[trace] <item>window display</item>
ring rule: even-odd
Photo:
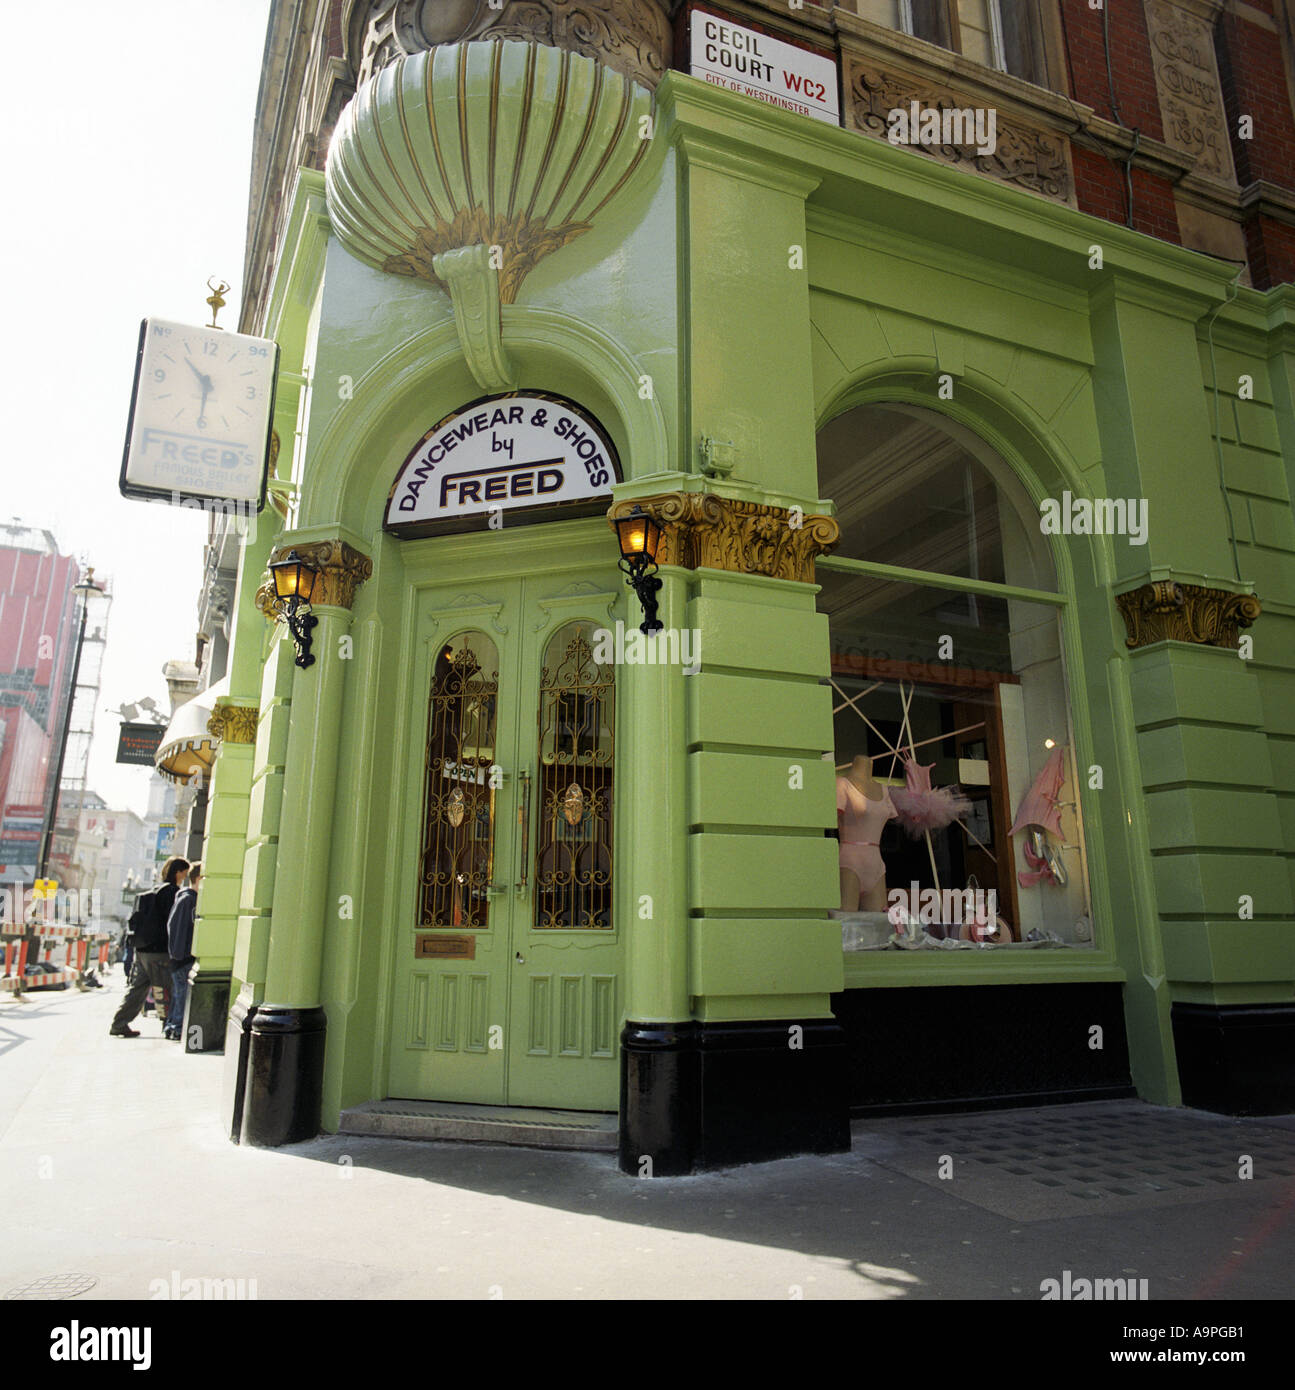
[[[918,409],[862,407],[836,420],[819,435],[822,495],[837,498],[843,537],[839,555],[819,561],[819,608],[829,617],[841,904],[837,911],[847,949],[1031,950],[1092,945],[1083,836],[1065,684],[1061,614],[1065,607],[1036,518],[1000,459],[994,468],[962,438]],[[895,538],[905,535],[939,567],[927,572],[903,566]],[[898,486],[896,463],[911,450],[910,488]],[[869,487],[873,470],[885,476],[885,486]]]

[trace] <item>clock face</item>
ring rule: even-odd
[[[155,318],[143,321],[120,489],[126,496],[220,499],[262,506],[278,357],[276,342],[216,329],[189,326]]]

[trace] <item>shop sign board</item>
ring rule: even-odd
[[[165,730],[165,725],[150,723],[135,723],[125,722],[120,727],[118,748],[115,761],[119,764],[139,765],[152,767]]]
[[[702,9],[694,9],[690,15],[690,74],[705,81],[791,111],[837,125],[841,124],[836,60],[769,36]]]
[[[604,510],[613,483],[621,478],[615,449],[599,423],[571,402],[555,395],[515,392],[478,399],[456,410],[426,433],[404,461],[389,495],[383,528],[405,537],[468,528],[482,521],[498,530],[505,513],[519,513],[518,520],[534,521]]]

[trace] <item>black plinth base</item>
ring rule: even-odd
[[[258,1007],[251,1001],[251,991],[245,987],[233,1004],[226,1019],[222,1089],[221,1113],[228,1125],[231,1140],[235,1143],[240,1142],[250,1043],[250,1024]]]
[[[250,1020],[250,1034],[240,1142],[261,1147],[275,1147],[315,1137],[320,1130],[326,1019],[325,1011],[320,1007],[299,1008],[262,1003]]]
[[[834,1020],[748,1021],[729,1023],[626,1024],[621,1039],[622,1064],[620,1170],[636,1176],[669,1176],[803,1154],[848,1151],[850,1143],[844,1072],[844,1035]]]
[[[1093,982],[1068,984],[972,985],[848,990],[832,997],[832,1007],[848,1039],[848,1095],[851,1114],[904,1113],[1060,1103],[1132,1096],[1121,984]]]
[[[1174,1004],[1171,1019],[1184,1105],[1231,1115],[1285,1114],[1295,1112],[1295,1004],[1238,1005]]]
[[[231,974],[229,970],[219,971],[203,970],[199,964],[196,974],[191,979],[185,1010],[182,1038],[186,1052],[220,1052],[224,1051],[231,984]]]
[[[697,1148],[698,1064],[695,1023],[638,1023],[627,1021],[621,1035],[621,1081],[619,1166],[623,1172],[642,1177],[679,1176],[693,1171]]]

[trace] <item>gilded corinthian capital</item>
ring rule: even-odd
[[[274,563],[294,550],[304,560],[314,565],[319,571],[311,601],[311,607],[330,606],[351,609],[358,586],[371,577],[373,565],[371,559],[340,539],[319,542],[291,543],[275,548],[269,562]],[[272,577],[268,571],[255,596],[256,607],[268,618],[275,619],[275,591]]]
[[[611,526],[638,505],[663,526],[657,562],[687,568],[708,568],[814,583],[814,559],[837,545],[841,529],[835,519],[824,515],[799,515],[787,508],[741,500],[708,493],[672,493],[614,503],[607,516]]]
[[[223,743],[237,743],[250,744],[255,742],[259,713],[255,706],[244,706],[229,704],[218,704],[207,725],[208,730]]]
[[[1251,626],[1261,612],[1260,600],[1252,595],[1161,579],[1116,596],[1116,603],[1127,628],[1126,646],[1134,650],[1160,641],[1171,640],[1236,649],[1239,644],[1239,629]]]

